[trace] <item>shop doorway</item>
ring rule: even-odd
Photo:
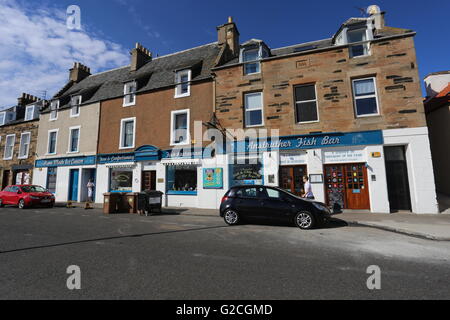
[[[404,146],[393,146],[384,148],[386,168],[388,195],[391,212],[395,212],[401,210],[411,210],[411,205],[408,175],[406,159]]]
[[[10,177],[11,173],[10,170],[5,170],[3,171],[2,186],[2,191],[5,188],[9,185]]]
[[[16,185],[27,185],[31,184],[30,174],[29,170],[18,170],[14,172],[14,180]]]
[[[351,164],[325,165],[325,185],[327,204],[333,206],[336,204],[345,209],[366,210],[370,209],[370,203],[367,176],[367,169],[363,163]]]
[[[300,196],[304,193],[304,189],[303,176],[307,175],[307,165],[298,165],[296,166],[284,166],[280,167],[280,187],[296,195]]]
[[[147,190],[156,190],[156,171],[143,171],[142,176],[142,184],[141,189],[142,191]]]
[[[96,178],[96,169],[82,169],[81,178],[81,182],[80,189],[81,187],[80,196],[80,201],[82,202],[86,202],[90,200],[89,197],[89,191],[87,186],[90,180],[94,183],[94,187],[92,189],[92,201],[95,202]]]
[[[57,168],[55,167],[49,167],[47,171],[47,180],[46,187],[50,193],[56,194],[56,188],[57,172]]]
[[[74,201],[78,201],[78,195],[79,175],[79,169],[72,169],[70,170],[69,187],[69,199],[67,200]]]

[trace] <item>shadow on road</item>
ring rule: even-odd
[[[293,224],[295,223],[285,222],[276,221],[258,220],[251,220],[253,221],[248,221],[242,222],[242,224],[247,225],[256,225],[273,226],[291,228],[298,228]],[[328,224],[324,225],[320,225],[315,229],[330,229],[346,227],[348,226],[347,222],[344,221],[339,219],[333,218],[332,218]]]
[[[37,246],[21,248],[8,250],[0,250],[0,254],[10,253],[24,251],[39,249],[57,247],[69,245],[85,243],[101,241],[120,239],[131,238],[135,238],[151,236],[166,234],[178,233],[198,231],[208,230],[213,229],[217,229],[226,228],[229,226],[224,225],[218,226],[198,228],[189,229],[181,230],[176,230],[156,232],[140,234],[125,235],[119,236],[115,236],[99,238],[89,239],[53,244]]]

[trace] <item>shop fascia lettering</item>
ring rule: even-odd
[[[250,141],[247,147],[248,151],[252,151],[264,149],[289,149],[304,148],[322,146],[338,145],[342,142],[339,137],[324,136],[320,138],[314,137],[300,137],[295,140],[288,140],[266,141]]]

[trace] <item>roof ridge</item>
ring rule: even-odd
[[[284,49],[297,46],[304,45],[305,45],[318,42],[328,40],[332,40],[332,36],[331,38],[327,38],[318,40],[311,41],[303,43],[300,43],[292,45],[276,48],[271,49],[271,50],[275,50]]]

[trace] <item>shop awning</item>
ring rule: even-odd
[[[162,159],[161,162],[163,165],[167,166],[186,165],[200,165],[201,163],[201,159]]]
[[[109,168],[133,168],[137,165],[134,163],[121,163],[119,164],[107,164],[106,167]]]

